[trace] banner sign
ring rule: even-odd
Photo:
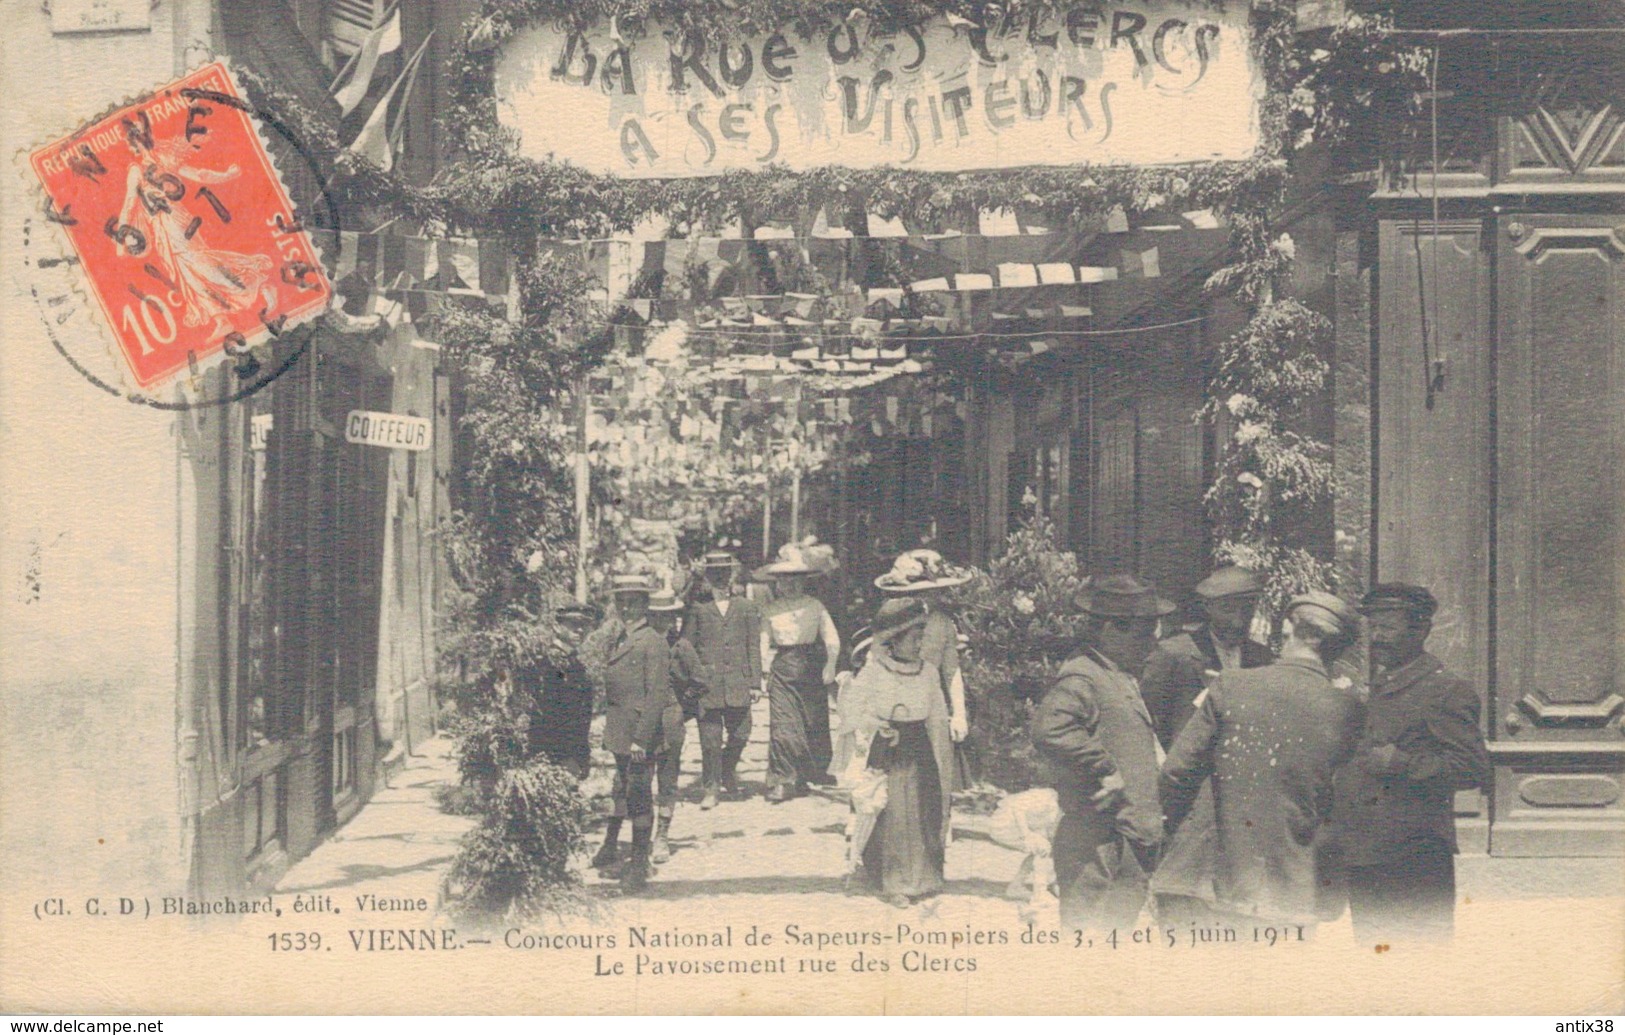
[[[1084,4],[1005,16],[989,27],[944,14],[897,33],[877,32],[865,18],[845,23],[808,41],[791,29],[750,39],[683,38],[655,23],[637,39],[602,28],[582,35],[539,24],[515,34],[499,57],[495,86],[503,123],[517,132],[527,157],[566,160],[594,172],[637,178],[697,177],[779,164],[798,171],[830,164],[862,169],[884,166],[950,171],[1041,165],[1156,164],[1251,157],[1258,143],[1257,106],[1263,84],[1250,42],[1248,5]]]

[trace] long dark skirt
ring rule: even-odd
[[[825,782],[832,752],[828,695],[822,680],[825,652],[821,643],[777,649],[768,679],[770,713],[769,786],[795,787],[811,782]]]
[[[945,851],[942,836],[943,801],[940,778],[925,721],[894,723],[900,737],[895,747],[877,737],[870,753],[869,765],[887,771],[887,803],[880,813],[863,853],[864,870],[883,894],[916,897],[937,892],[943,887]]]

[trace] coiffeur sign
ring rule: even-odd
[[[496,88],[504,123],[518,131],[525,155],[567,160],[596,172],[647,178],[704,176],[776,163],[798,170],[824,165],[962,170],[1034,165],[1157,164],[1250,157],[1255,148],[1261,79],[1250,46],[1246,3],[1213,7],[1086,4],[1012,16],[987,27],[941,16],[899,33],[878,32],[865,20],[846,23],[807,41],[790,29],[751,39],[682,39],[654,24],[641,38],[616,40],[605,30],[582,34],[536,25],[510,39],[497,65]]]

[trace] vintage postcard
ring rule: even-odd
[[[1595,1020],[1625,1008],[1625,8],[1610,0],[342,0],[2,0],[0,235],[0,1010],[12,1014],[1544,1014]]]

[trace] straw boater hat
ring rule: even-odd
[[[715,550],[705,553],[703,560],[703,568],[708,570],[719,569],[733,569],[737,564],[737,560],[733,554],[725,550]]]
[[[1263,587],[1261,580],[1254,572],[1238,565],[1230,565],[1216,570],[1194,587],[1195,594],[1206,600],[1221,599],[1227,597],[1245,595],[1258,595],[1262,593]]]
[[[630,595],[635,594],[650,595],[658,589],[652,576],[644,574],[629,574],[615,574],[611,580],[611,590],[616,595]]]
[[[652,612],[675,612],[683,610],[685,606],[684,602],[673,593],[667,590],[661,590],[651,595],[648,610]]]
[[[1096,616],[1118,618],[1142,618],[1166,616],[1176,610],[1176,605],[1157,595],[1154,585],[1127,574],[1114,574],[1091,580],[1077,595],[1076,603],[1083,611]]]
[[[810,538],[799,543],[789,543],[780,548],[776,560],[755,570],[751,576],[758,581],[769,581],[784,575],[821,575],[831,573],[839,567],[832,547]]]
[[[889,594],[904,595],[960,585],[969,581],[973,574],[970,569],[950,564],[936,550],[916,549],[901,554],[896,560],[891,570],[875,579],[874,586]]]
[[[581,622],[595,625],[602,621],[604,616],[601,608],[591,603],[568,603],[555,608],[555,619],[562,622]]]

